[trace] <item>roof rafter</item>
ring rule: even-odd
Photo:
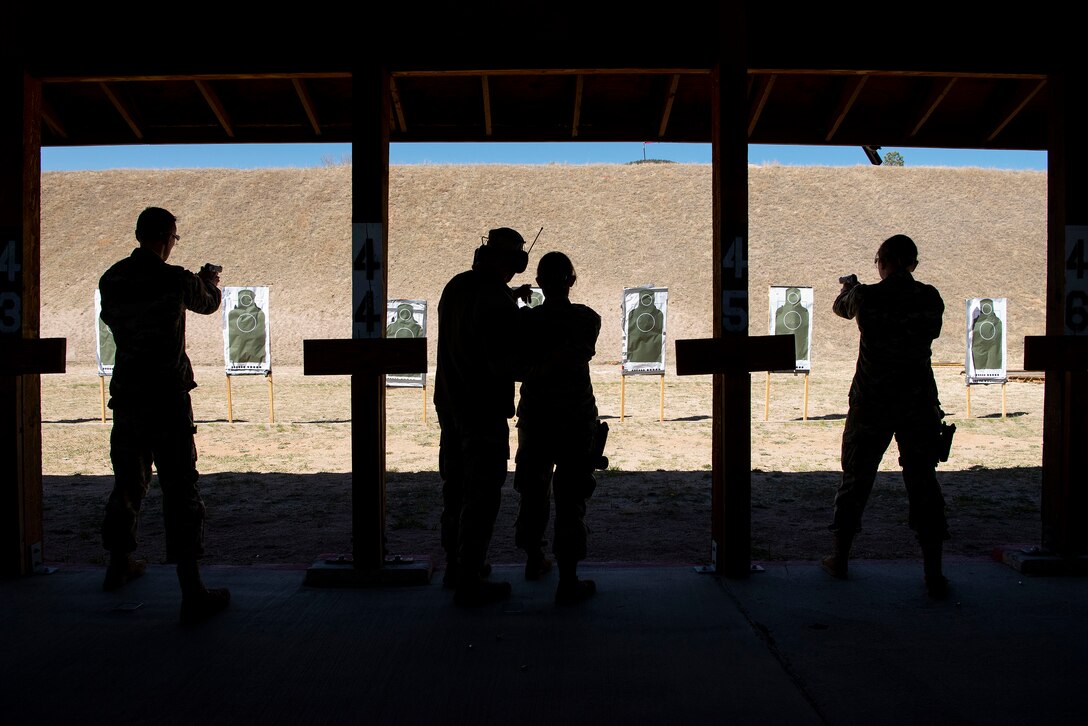
[[[224,130],[228,137],[234,138],[234,132],[230,118],[224,106],[209,84],[209,83],[203,80],[196,80],[195,83]]]

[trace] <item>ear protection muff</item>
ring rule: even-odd
[[[474,267],[480,260],[482,255],[492,255],[491,259],[496,259],[496,255],[501,255],[508,260],[514,273],[518,274],[522,273],[527,269],[528,263],[528,252],[521,250],[503,250],[485,245],[480,245],[474,252],[473,263]]]
[[[512,265],[515,273],[521,274],[527,269],[528,261],[528,252],[523,250],[511,251],[512,261]]]

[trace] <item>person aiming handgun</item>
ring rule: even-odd
[[[835,497],[833,521],[829,528],[834,537],[834,552],[820,562],[825,571],[837,578],[847,578],[850,548],[861,529],[861,519],[883,457],[893,438],[897,441],[909,505],[908,526],[915,532],[923,553],[925,586],[932,597],[946,597],[949,584],[942,571],[943,540],[949,539],[943,495],[934,471],[942,453],[942,420],[943,416],[931,364],[932,342],[940,336],[945,305],[937,289],[912,277],[918,263],[917,246],[909,236],[897,234],[882,242],[874,259],[880,282],[862,285],[855,274],[839,278],[842,287],[832,307],[838,317],[856,320],[860,335],[856,370],[849,391],[849,407],[842,439],[842,478]]]

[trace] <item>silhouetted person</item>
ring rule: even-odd
[[[142,503],[148,491],[154,463],[162,493],[167,562],[175,564],[182,595],[181,622],[195,623],[225,608],[230,600],[228,589],[206,589],[199,572],[198,560],[204,553],[203,530],[206,509],[199,493],[193,418],[190,391],[196,387],[192,367],[185,350],[186,310],[207,315],[217,312],[221,302],[218,271],[206,265],[196,274],[166,262],[179,238],[175,216],[165,209],[150,206],[139,215],[135,232],[139,245],[128,257],[112,265],[100,278],[101,318],[113,332],[116,349],[109,404],[114,414],[110,453],[115,477],[103,524],[103,546],[111,553],[103,587],[111,592],[144,573],[147,562],[132,558],[138,544],[138,521]]]
[[[835,498],[834,515],[830,529],[834,534],[834,553],[822,559],[823,568],[834,577],[847,578],[849,552],[856,534],[861,531],[861,516],[871,493],[880,462],[894,435],[897,442],[909,504],[908,523],[921,544],[927,590],[934,598],[947,594],[947,581],[942,572],[942,545],[948,534],[944,499],[935,472],[939,457],[939,432],[943,415],[931,366],[931,344],[941,333],[944,303],[937,289],[912,278],[918,262],[916,244],[906,235],[895,235],[881,243],[875,261],[881,281],[875,284],[859,284],[855,275],[839,279],[844,286],[833,304],[833,311],[842,318],[856,319],[860,333],[859,356],[849,394],[849,408],[842,440],[842,479]]]
[[[447,559],[443,585],[455,588],[455,604],[478,605],[500,600],[510,595],[511,584],[486,580],[490,570],[486,560],[506,476],[509,456],[509,419],[513,417],[518,314],[513,292],[507,285],[515,274],[524,271],[527,263],[523,237],[512,228],[491,229],[486,242],[477,249],[471,269],[454,276],[444,287],[438,306],[437,357],[434,402],[441,429],[439,465],[443,486],[441,540]]]
[[[539,261],[536,280],[544,293],[544,301],[540,306],[521,308],[528,364],[521,387],[517,415],[518,442],[514,486],[521,496],[515,528],[515,544],[527,553],[525,577],[533,581],[552,568],[546,556],[544,535],[554,490],[555,510],[553,552],[559,567],[559,581],[556,592],[557,604],[573,604],[586,600],[596,592],[595,582],[577,577],[577,565],[587,554],[586,502],[595,489],[594,464],[591,454],[598,425],[598,414],[590,376],[589,362],[594,355],[602,318],[588,306],[570,302],[569,293],[577,278],[571,260],[561,252],[548,252]]]

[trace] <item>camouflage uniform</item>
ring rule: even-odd
[[[833,311],[842,318],[856,319],[861,335],[855,375],[849,393],[849,408],[842,441],[842,480],[836,495],[832,532],[852,536],[861,530],[861,516],[871,492],[879,465],[894,435],[897,442],[909,504],[908,524],[922,543],[948,539],[945,503],[935,472],[938,460],[939,430],[942,414],[931,364],[931,344],[941,333],[944,303],[935,287],[915,281],[909,271],[891,273],[883,281],[870,285],[859,285],[840,293],[833,304]]]
[[[601,317],[588,306],[547,298],[539,307],[522,309],[523,329],[529,343],[525,357],[533,362],[523,381],[517,413],[518,442],[514,486],[521,496],[515,528],[515,545],[529,553],[540,552],[544,545],[543,537],[549,518],[551,493],[554,483],[555,517],[553,552],[560,561],[580,561],[586,557],[586,502],[596,486],[590,454],[597,426],[597,410],[590,377],[589,362],[594,355],[601,324]]]
[[[101,317],[113,332],[117,348],[110,390],[114,422],[111,437],[111,458],[116,479],[107,506],[102,532],[104,548],[115,554],[135,551],[138,541],[138,515],[150,485],[152,463],[156,468],[163,497],[167,562],[193,560],[203,554],[204,505],[197,484],[195,435],[190,392],[196,386],[190,361],[185,351],[185,310],[207,315],[217,311],[221,302],[221,290],[180,266],[170,265],[150,251],[137,247],[129,257],[111,266],[99,281],[102,305]]]
[[[471,269],[454,276],[444,288],[438,306],[438,342],[434,402],[441,429],[439,463],[444,505],[441,522],[441,542],[451,566],[457,567],[461,573],[477,573],[483,570],[501,500],[501,488],[506,479],[509,454],[509,420],[514,414],[514,364],[518,318],[517,306],[502,280]]]

